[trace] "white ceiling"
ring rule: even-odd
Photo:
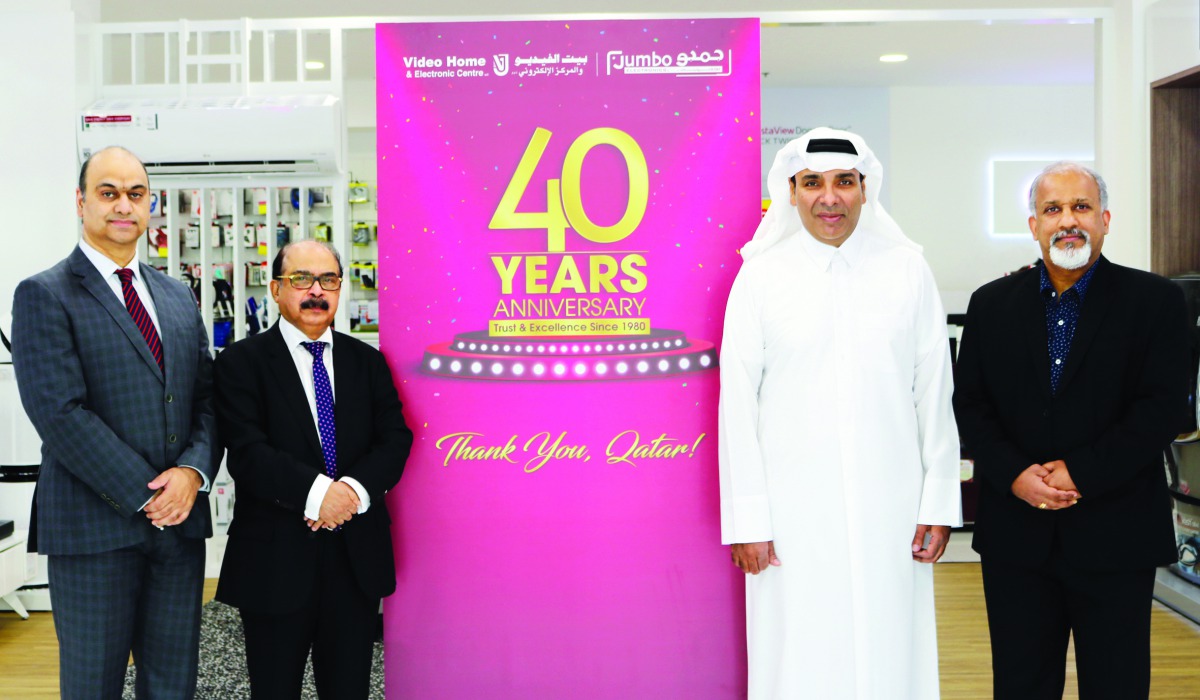
[[[764,87],[847,86],[1062,84],[1092,84],[1094,76],[1094,24],[940,21],[798,26],[763,26],[761,38]],[[908,62],[887,64],[878,61],[880,54],[907,53]]]

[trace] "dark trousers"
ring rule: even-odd
[[[1065,564],[1059,555],[1041,567],[1024,567],[982,558],[982,573],[992,647],[994,699],[1000,700],[1059,700],[1063,694],[1068,637],[1073,633],[1080,700],[1133,700],[1148,698],[1150,685],[1150,623],[1155,569],[1101,573],[1077,571]]]
[[[354,579],[342,533],[321,531],[318,535],[318,565],[310,599],[297,611],[279,615],[255,613],[244,609],[240,610],[245,629],[246,651],[252,698],[256,700],[297,700],[300,696],[305,665],[311,650],[317,694],[324,700],[352,700],[368,698],[373,647],[376,636],[379,600],[366,598]]]
[[[89,698],[120,700],[130,652],[137,668],[136,698],[192,699],[196,687],[205,551],[203,540],[180,537],[173,527],[159,531],[146,522],[146,541],[136,546],[104,553],[80,555],[53,555],[48,558],[48,575],[54,622],[60,650],[60,690],[62,699]]]

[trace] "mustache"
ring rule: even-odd
[[[300,303],[300,309],[305,310],[315,308],[327,311],[329,308],[329,304],[327,300],[323,298],[308,298]]]
[[[1090,235],[1085,231],[1079,228],[1072,228],[1057,232],[1051,237],[1050,244],[1053,245],[1063,238],[1069,236],[1079,236],[1083,238],[1084,244],[1090,243]]]

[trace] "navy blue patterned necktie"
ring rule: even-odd
[[[330,380],[323,360],[324,342],[317,341],[301,343],[313,356],[313,385],[316,402],[319,433],[325,464],[325,472],[332,480],[337,480],[336,438],[333,395]]]
[[[120,268],[116,272],[120,279],[123,296],[127,310],[144,338],[161,371],[165,372],[165,363],[159,335],[147,310],[142,303],[132,283],[134,273],[132,269],[126,268]]]

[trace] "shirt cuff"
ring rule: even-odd
[[[345,476],[338,480],[351,486],[358,496],[360,504],[356,514],[361,514],[366,513],[370,505],[370,498],[365,488],[355,479],[351,477]]]
[[[766,495],[755,495],[729,499],[727,506],[723,502],[722,517],[722,544],[747,543],[773,541],[773,536],[769,500]]]
[[[961,527],[963,523],[961,507],[961,483],[959,479],[938,478],[926,476],[924,482],[918,514],[917,524],[930,525],[946,525],[952,527]]]
[[[314,481],[311,487],[307,498],[304,512],[304,516],[308,519],[314,521],[319,520],[320,508],[326,494],[333,481],[326,474],[319,474]]]
[[[190,465],[181,464],[177,466],[191,469],[197,472],[200,476],[202,480],[202,484],[198,492],[206,493],[210,492],[211,483],[207,475],[202,471],[197,468]]]

